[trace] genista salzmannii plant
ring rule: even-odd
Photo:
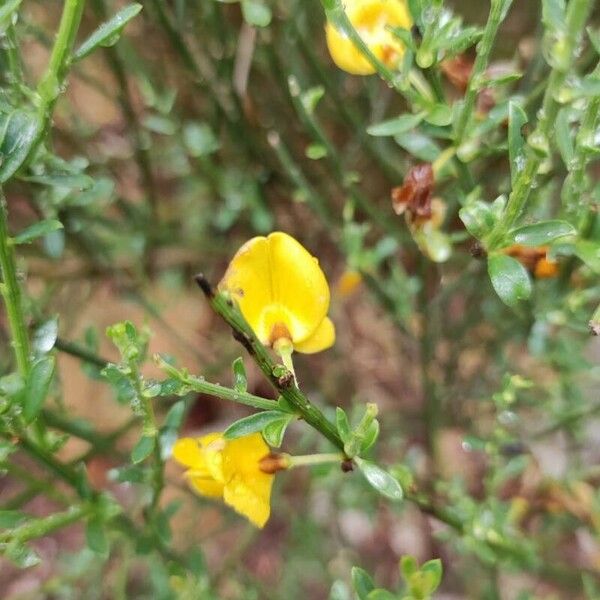
[[[599,415],[600,235],[598,162],[600,143],[600,7],[591,0],[448,2],[441,0],[263,0],[131,3],[102,0],[4,0],[0,5],[0,259],[2,306],[0,317],[0,586],[2,598],[112,598],[401,600],[435,598],[528,599],[600,597]]]

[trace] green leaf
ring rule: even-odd
[[[459,216],[469,233],[474,237],[478,239],[483,239],[493,228],[496,222],[496,219],[490,205],[482,201],[476,200],[469,203],[459,210]]]
[[[19,109],[3,116],[0,122],[1,137],[0,150],[0,183],[6,182],[23,164],[36,141],[39,132],[40,122],[34,113]]]
[[[82,191],[88,190],[93,187],[95,182],[93,178],[83,173],[48,173],[48,174],[28,176],[19,178],[28,182],[53,187],[75,189]]]
[[[0,32],[3,32],[6,28],[11,22],[12,14],[18,9],[20,4],[21,4],[22,0],[8,0],[0,9]]]
[[[199,157],[209,155],[217,151],[220,147],[220,143],[210,126],[205,123],[200,123],[192,122],[185,125],[183,132],[183,137],[184,143],[190,155],[194,157]]]
[[[0,510],[0,530],[4,530],[13,528],[19,525],[29,519],[28,515],[20,511],[16,510]]]
[[[95,553],[105,558],[108,557],[109,551],[108,541],[104,529],[104,525],[102,520],[93,518],[88,521],[86,528],[86,542],[88,547]]]
[[[556,142],[563,161],[566,167],[570,170],[574,155],[574,150],[568,118],[569,114],[569,110],[565,107],[559,111],[554,124]]]
[[[394,594],[393,594],[387,590],[379,588],[370,592],[367,597],[367,600],[396,600],[399,598]]]
[[[247,392],[247,377],[245,368],[244,363],[242,357],[237,357],[232,364],[233,373],[234,377],[234,389],[239,392]]]
[[[141,4],[137,3],[133,3],[125,7],[119,11],[108,21],[99,26],[81,45],[75,52],[72,57],[72,61],[76,62],[84,58],[101,46],[112,46],[117,42],[122,31],[126,24],[138,14],[143,8]]]
[[[336,407],[336,425],[337,431],[341,438],[344,443],[350,439],[351,435],[351,429],[349,421],[347,416],[344,410],[340,407]]]
[[[374,419],[370,424],[366,432],[362,441],[361,446],[360,452],[363,453],[369,450],[375,443],[379,435],[380,431],[380,425],[378,420]]]
[[[394,136],[394,140],[411,155],[421,160],[428,162],[434,162],[440,154],[440,149],[436,143],[432,141],[429,137],[417,131],[413,131],[410,135],[398,135]]]
[[[525,267],[518,261],[514,258],[503,254],[494,254],[489,256],[488,261],[488,272],[493,286],[496,292],[502,301],[509,306],[513,307],[521,301],[529,298],[532,291],[532,284],[528,273]]]
[[[367,128],[367,134],[374,136],[392,136],[401,134],[415,128],[423,119],[426,113],[422,113],[416,114],[405,114],[393,119],[391,119],[372,125]]]
[[[281,411],[263,411],[251,415],[235,422],[226,429],[223,435],[224,435],[225,439],[234,439],[257,432],[261,431],[269,424],[279,420],[283,417]]]
[[[407,582],[418,570],[418,564],[416,560],[413,556],[409,555],[403,555],[400,560],[400,571],[403,577]]]
[[[34,363],[29,374],[26,387],[24,391],[23,408],[23,416],[26,423],[32,422],[38,414],[47,396],[50,385],[53,377],[55,366],[55,360],[54,356],[44,356]]]
[[[315,143],[306,147],[305,153],[307,157],[312,160],[318,160],[328,155],[327,149],[324,145]]]
[[[132,462],[136,464],[141,462],[149,456],[153,452],[155,445],[155,438],[152,436],[142,436],[134,447],[131,453],[131,458]]]
[[[33,334],[32,345],[35,351],[39,353],[47,353],[54,347],[58,334],[58,317],[56,316],[45,321],[38,326]]]
[[[445,126],[449,125],[452,121],[452,109],[445,104],[437,104],[433,105],[425,117],[425,120],[429,123],[436,126]]]
[[[354,566],[351,571],[352,583],[354,589],[359,599],[360,600],[367,600],[368,593],[375,589],[375,587],[371,577],[366,571],[361,568]]]
[[[270,24],[272,17],[271,9],[262,2],[258,0],[242,0],[242,13],[245,21],[250,25],[258,27],[266,27]]]
[[[442,580],[443,570],[441,559],[433,559],[424,563],[421,567],[421,571],[430,575],[428,583],[428,589],[424,591],[427,594],[432,594],[439,586]]]
[[[177,430],[182,424],[185,413],[185,408],[186,408],[184,400],[180,400],[171,406],[165,418],[164,425],[167,428]]]
[[[525,140],[523,134],[523,127],[528,121],[527,115],[519,103],[514,100],[510,100],[508,108],[509,119],[508,128],[508,142],[511,178],[513,183],[520,172],[524,167],[525,158],[524,151]]]
[[[371,486],[384,496],[394,501],[399,501],[403,499],[403,491],[398,481],[389,473],[374,463],[357,457],[354,460],[365,477]]]
[[[25,229],[15,236],[12,239],[13,244],[23,244],[30,243],[36,239],[44,236],[52,232],[63,228],[63,224],[59,221],[55,219],[46,219],[33,224]]]
[[[528,246],[538,246],[548,244],[557,239],[566,236],[577,235],[576,229],[569,222],[558,220],[550,220],[520,227],[511,231],[510,235],[514,241],[516,243]]]
[[[268,445],[275,448],[279,448],[281,446],[287,427],[294,419],[296,415],[288,414],[284,414],[281,418],[270,423],[263,428],[262,433],[263,437]]]

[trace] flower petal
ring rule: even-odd
[[[259,471],[252,476],[244,476],[240,473],[236,474],[232,480],[225,485],[223,493],[223,498],[226,503],[239,513],[247,518],[255,525],[260,528],[264,526],[270,515],[270,501],[273,479],[273,475],[268,475]]]
[[[300,243],[290,236],[280,231],[268,235],[272,276],[272,292],[274,301],[288,313],[285,324],[290,332],[294,343],[300,342],[310,337],[325,317],[329,308],[330,294],[327,281],[317,261]]]
[[[199,440],[191,438],[181,438],[176,441],[172,450],[172,455],[175,460],[184,466],[199,469],[205,469],[205,461],[199,441]]]
[[[301,343],[295,344],[294,349],[299,352],[309,354],[319,352],[332,346],[335,341],[335,327],[332,321],[326,316],[314,333],[307,339]]]
[[[400,27],[406,29],[410,29],[412,22],[405,0],[351,0],[346,3],[345,10],[350,21],[370,50],[380,61],[389,66],[394,66],[400,59],[404,52],[404,46],[386,27]],[[338,67],[347,72],[357,75],[369,75],[377,71],[362,53],[346,35],[335,28],[332,24],[328,23],[326,30],[327,43],[332,59]]]
[[[191,470],[186,472],[186,477],[191,488],[201,495],[206,497],[217,498],[222,498],[223,496],[224,484],[209,477],[205,477],[205,473],[199,471]]]
[[[288,332],[293,342],[301,342],[312,334],[326,315],[330,301],[329,287],[317,260],[296,240],[283,232],[275,232],[266,237],[256,237],[245,244],[234,256],[218,288],[229,291],[236,299],[242,313],[262,343],[266,345],[272,345],[274,331],[278,329]]]

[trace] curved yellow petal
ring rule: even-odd
[[[181,438],[176,441],[172,450],[172,455],[175,460],[184,466],[199,469],[204,469],[206,465],[203,453],[200,445],[197,439],[189,438]]]
[[[266,307],[273,304],[269,244],[268,238],[260,236],[253,238],[244,244],[237,252],[231,261],[225,274],[219,285],[219,289],[229,291],[236,300],[245,318],[263,344],[268,344],[269,331],[265,327],[263,320],[263,313]]]
[[[326,278],[316,259],[294,238],[282,232],[275,232],[268,236],[271,260],[273,295],[274,301],[288,313],[287,325],[294,343],[300,342],[306,339],[314,332],[326,315],[329,307],[330,293]]]
[[[245,318],[263,344],[271,345],[279,335],[289,335],[294,343],[304,341],[314,332],[326,315],[330,299],[329,287],[317,260],[297,240],[282,232],[275,232],[266,237],[254,238],[245,244],[235,255],[219,287],[229,291],[236,299]]]
[[[201,447],[204,460],[205,467],[208,471],[213,479],[220,482],[224,482],[223,467],[223,452],[227,445],[222,433],[211,433],[201,437],[198,441]]]
[[[335,341],[335,327],[332,321],[327,316],[321,323],[314,333],[306,340],[295,345],[293,348],[299,352],[309,354],[319,352],[332,346]]]
[[[272,487],[273,476],[257,471],[254,475],[245,477],[241,474],[236,474],[231,481],[225,485],[223,493],[223,498],[225,502],[240,514],[246,517],[255,525],[260,528],[264,526],[270,515],[270,499]]]
[[[259,468],[259,464],[260,460],[270,454],[270,449],[259,432],[244,436],[228,441],[223,453],[223,471],[226,483],[237,473],[262,473]]]
[[[193,490],[203,496],[214,498],[222,498],[223,496],[224,484],[211,478],[204,477],[204,474],[194,470],[190,470],[185,474],[188,481]]]
[[[348,0],[345,7],[346,13],[350,21],[370,50],[380,61],[390,67],[396,66],[404,54],[404,44],[390,32],[385,27],[399,27],[405,29],[410,29],[412,22],[405,0]],[[336,65],[344,71],[357,75],[370,75],[377,71],[347,36],[328,23],[326,29],[327,44],[332,58]]]

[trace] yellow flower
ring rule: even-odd
[[[208,497],[219,498],[258,527],[262,528],[270,516],[270,497],[274,475],[263,472],[260,467],[260,461],[270,455],[270,450],[259,433],[252,434],[232,440],[225,440],[222,433],[211,433],[198,438],[180,438],[173,447],[173,456],[179,463],[188,468],[185,474],[191,487],[199,494]]]
[[[345,10],[349,20],[369,49],[379,60],[387,66],[393,68],[398,64],[404,53],[404,45],[387,27],[407,29],[412,28],[412,20],[405,0],[345,0]],[[349,73],[357,75],[370,75],[376,72],[375,68],[349,38],[330,23],[326,27],[326,35],[327,43],[332,59],[339,68]]]
[[[242,314],[263,344],[276,348],[282,344],[291,344],[295,350],[305,353],[319,352],[331,346],[335,340],[335,331],[333,323],[327,316],[330,299],[330,293],[327,281],[316,259],[295,239],[283,232],[275,232],[266,237],[255,237],[242,246],[235,255],[219,285],[219,289],[228,291],[237,301]]]

